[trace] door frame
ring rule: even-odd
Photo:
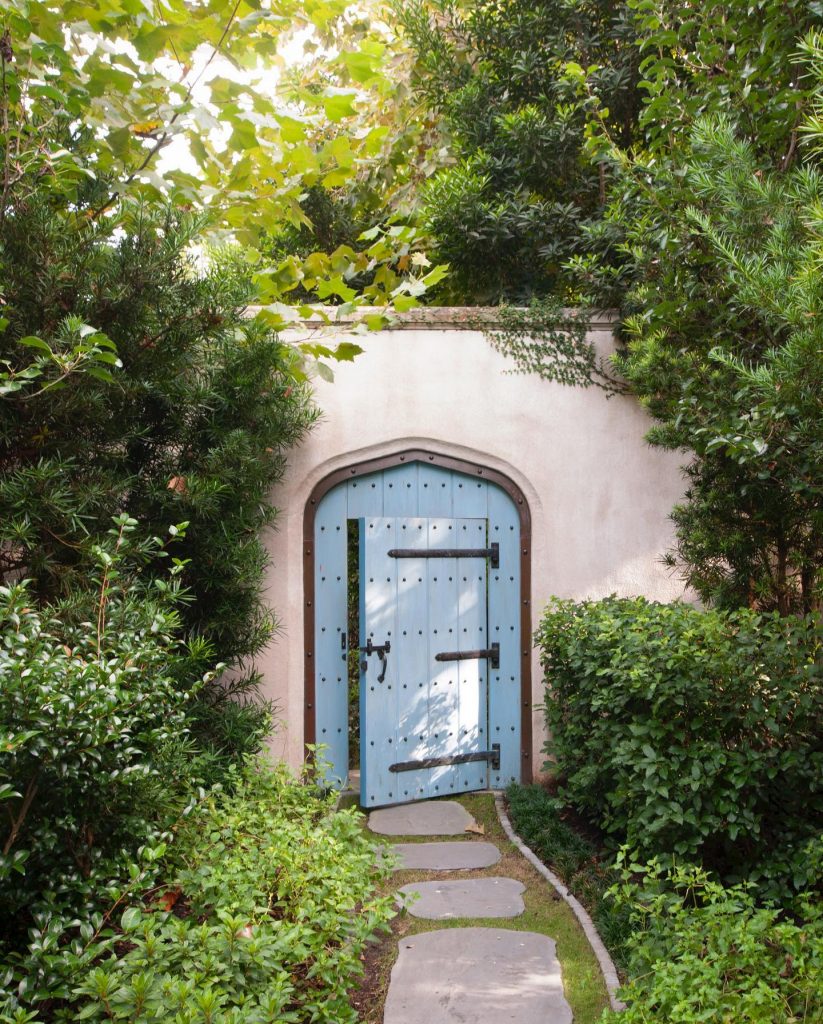
[[[505,474],[475,462],[413,448],[347,465],[329,473],[313,488],[304,510],[303,525],[304,647],[304,744],[308,747],[316,743],[315,676],[314,657],[315,639],[315,516],[321,499],[333,488],[342,482],[364,475],[415,462],[428,463],[472,477],[479,477],[499,487],[511,497],[518,511],[520,527],[520,700],[521,780],[525,783],[532,781],[532,693],[531,648],[532,623],[531,610],[531,516],[527,500],[521,489]],[[310,760],[311,752],[306,749],[306,759]]]

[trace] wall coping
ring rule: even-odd
[[[321,329],[326,328],[359,326],[368,316],[381,315],[388,317],[388,322],[381,330],[389,331],[440,330],[455,330],[472,331],[490,329],[502,326],[499,307],[477,306],[443,307],[423,306],[403,312],[397,312],[388,307],[359,307],[340,316],[339,312],[343,307],[317,305],[317,315],[307,318],[296,318],[293,326]],[[589,330],[613,332],[620,317],[614,309],[594,312],[586,322]],[[266,306],[248,306],[247,315],[252,316]],[[570,314],[575,311],[570,309],[566,311]]]

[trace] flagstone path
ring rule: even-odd
[[[395,870],[430,870],[435,871],[480,869],[492,866],[502,858],[500,852],[494,844],[485,842],[435,842],[433,843],[396,843],[390,848],[397,859]]]
[[[392,971],[384,1014],[384,1024],[572,1024],[572,1013],[563,991],[561,972],[553,938],[533,932],[498,928],[468,926],[419,933],[400,940],[398,958]],[[399,899],[406,903],[411,893],[419,893],[419,899],[406,905],[412,915],[436,920],[504,917],[513,918],[523,913],[523,884],[515,879],[492,876],[458,880],[440,879],[409,884],[398,889]],[[396,836],[454,835],[480,831],[469,812],[453,801],[427,801],[371,812],[368,826],[378,834]],[[398,844],[403,866],[443,873],[467,867],[492,867],[500,858],[500,853],[492,843],[431,842]]]

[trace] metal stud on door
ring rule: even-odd
[[[486,519],[374,517],[361,520],[360,578],[361,666],[361,801],[364,806],[377,806],[486,788],[490,768],[499,765],[499,748],[488,740],[488,665],[497,663],[500,643],[489,643],[487,613],[487,574],[489,564],[498,565],[496,545],[488,546]]]

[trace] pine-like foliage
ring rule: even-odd
[[[667,447],[693,450],[696,457],[687,467],[688,491],[673,513],[678,532],[678,560],[685,568],[685,578],[704,598],[726,606],[753,604],[787,613],[815,610],[823,597],[823,288],[819,272],[823,203],[823,179],[818,169],[807,167],[781,173],[760,171],[753,145],[740,140],[727,122],[711,120],[700,123],[693,134],[693,158],[684,181],[695,203],[685,210],[683,229],[691,227],[691,274],[700,268],[700,288],[689,297],[672,279],[671,299],[683,299],[663,314],[657,331],[639,314],[627,321],[634,340],[622,367],[659,422],[650,436]],[[665,261],[665,272],[674,279],[678,272]]]
[[[39,382],[6,395],[0,405],[0,573],[6,579],[28,576],[40,601],[62,604],[62,615],[71,617],[73,605],[83,606],[95,547],[117,513],[129,513],[147,535],[167,536],[170,525],[188,522],[184,539],[176,541],[172,554],[187,563],[181,579],[189,599],[181,611],[188,636],[199,638],[205,660],[237,663],[262,649],[275,626],[259,595],[266,558],[263,532],[276,518],[268,494],[284,472],[287,450],[300,439],[315,415],[290,349],[273,333],[243,315],[250,291],[239,264],[229,253],[215,256],[203,271],[189,251],[200,224],[187,215],[132,207],[114,230],[105,222],[79,217],[40,196],[18,204],[5,220],[0,243],[0,278],[3,284],[5,330],[0,334],[0,357],[12,371],[24,369],[40,351],[20,342],[33,337],[59,353],[90,325],[113,341],[121,366],[94,367],[59,379],[47,372]],[[227,724],[241,713],[227,705]]]

